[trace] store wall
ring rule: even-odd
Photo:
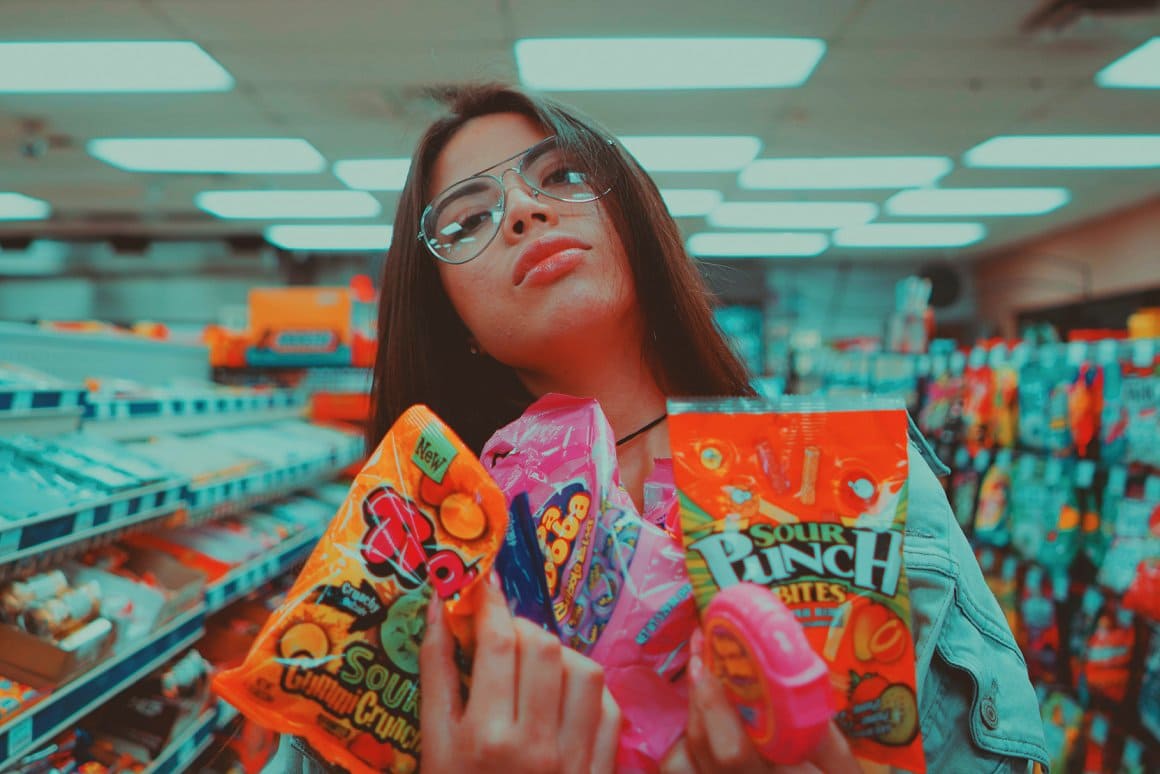
[[[976,266],[974,278],[978,291],[979,316],[1003,336],[1016,336],[1016,317],[1022,311],[1046,308],[1106,296],[1160,286],[1160,196],[1145,203],[1021,246],[1014,250],[985,260]]]

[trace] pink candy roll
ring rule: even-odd
[[[811,648],[800,625],[778,596],[767,588],[751,583],[741,583],[721,590],[713,597],[702,618],[703,643],[702,656],[706,668],[719,679],[740,715],[751,739],[764,757],[775,764],[796,764],[806,760],[820,742],[834,713],[828,667],[821,657]]]

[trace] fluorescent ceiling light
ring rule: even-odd
[[[807,80],[826,51],[825,41],[814,38],[671,38],[650,37],[646,38],[539,38],[517,40],[514,49],[520,80],[528,88],[561,91],[588,90],[715,89],[748,89],[798,87]]]
[[[215,92],[232,90],[235,81],[226,70],[197,44],[189,41],[132,41],[124,42],[0,42],[0,93],[153,92]]]
[[[1146,168],[1160,166],[1160,134],[1140,134],[1136,135],[1043,135],[997,136],[986,141],[964,153],[964,164],[974,167],[1025,168]]]
[[[1107,88],[1160,88],[1160,37],[1154,37],[1106,67],[1097,74],[1095,80],[1099,86]]]
[[[708,222],[715,227],[761,229],[829,229],[867,223],[878,215],[878,206],[868,202],[726,202],[709,214]]]
[[[949,158],[938,156],[884,157],[781,158],[756,160],[743,169],[739,177],[739,186],[748,189],[775,190],[837,189],[882,189],[916,187],[932,185],[951,171],[953,164]]]
[[[275,191],[208,191],[197,194],[195,204],[203,210],[223,219],[311,219],[373,217],[380,214],[381,206],[372,195],[359,191],[318,190],[279,190]]]
[[[689,217],[704,216],[710,212],[722,202],[723,196],[720,191],[713,189],[662,189],[660,192],[666,206],[673,217]]]
[[[1070,193],[1067,188],[1051,187],[1024,187],[1018,188],[928,189],[916,189],[899,192],[887,200],[885,207],[889,214],[904,216],[999,216],[1041,215],[1055,210],[1070,202]]]
[[[752,136],[630,136],[620,138],[623,145],[648,172],[687,171],[691,172],[728,171],[740,170],[752,161],[760,151],[762,146],[761,140]]]
[[[841,247],[900,248],[962,247],[981,241],[986,235],[986,228],[980,223],[874,223],[840,229],[834,233],[834,244]]]
[[[333,167],[333,172],[340,180],[351,189],[373,191],[401,191],[404,187],[410,166],[410,159],[404,158],[392,159],[354,159],[337,161]]]
[[[815,256],[825,251],[830,242],[824,234],[786,232],[740,233],[703,232],[694,234],[687,241],[686,248],[690,254],[700,257],[758,257],[791,256],[804,257]]]
[[[45,220],[51,215],[51,207],[46,201],[13,192],[0,192],[0,220]]]
[[[118,168],[135,172],[198,173],[242,174],[247,173],[311,173],[323,170],[326,165],[325,159],[312,145],[303,139],[277,138],[193,138],[113,139],[94,139],[87,144],[88,153],[96,158]]]
[[[287,250],[311,251],[384,251],[389,247],[394,229],[386,225],[276,225],[266,229],[265,237],[270,243]]]

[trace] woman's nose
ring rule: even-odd
[[[509,170],[502,175],[505,191],[505,211],[502,229],[505,237],[510,242],[518,241],[537,222],[553,226],[558,220],[558,215],[548,198],[540,195],[514,170]],[[509,178],[508,172],[512,173]]]

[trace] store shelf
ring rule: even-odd
[[[85,406],[85,430],[112,440],[138,439],[169,433],[205,432],[225,428],[266,423],[280,420],[302,418],[307,404],[306,394],[293,390],[277,390],[244,395],[195,395],[181,398],[92,400]]]
[[[141,774],[175,774],[186,771],[211,744],[217,725],[218,712],[216,707],[204,712],[180,734],[169,743],[152,763],[143,770]]]
[[[262,585],[305,561],[322,534],[324,524],[288,538],[268,553],[254,558],[240,565],[206,588],[206,609],[211,613],[220,610],[232,602],[248,594]]]
[[[44,744],[105,703],[109,698],[129,687],[195,643],[203,635],[205,614],[202,606],[181,615],[147,638],[123,644],[122,649],[87,673],[56,689],[45,699],[0,727],[0,771],[5,771],[19,761],[19,756]]]
[[[70,389],[0,389],[0,435],[29,434],[39,436],[47,436],[70,432],[79,427],[86,405],[86,391],[82,388]]]
[[[279,468],[255,472],[205,485],[191,487],[189,493],[190,514],[189,523],[238,514],[256,505],[283,497],[325,481],[337,475],[344,469],[360,460],[363,452],[361,440],[352,438],[350,443],[336,452],[314,459]]]
[[[173,480],[119,493],[108,498],[61,510],[11,522],[0,522],[0,574],[17,569],[27,562],[61,550],[81,550],[98,539],[105,539],[120,531],[170,516],[185,507],[188,496],[188,486],[185,480]]]

